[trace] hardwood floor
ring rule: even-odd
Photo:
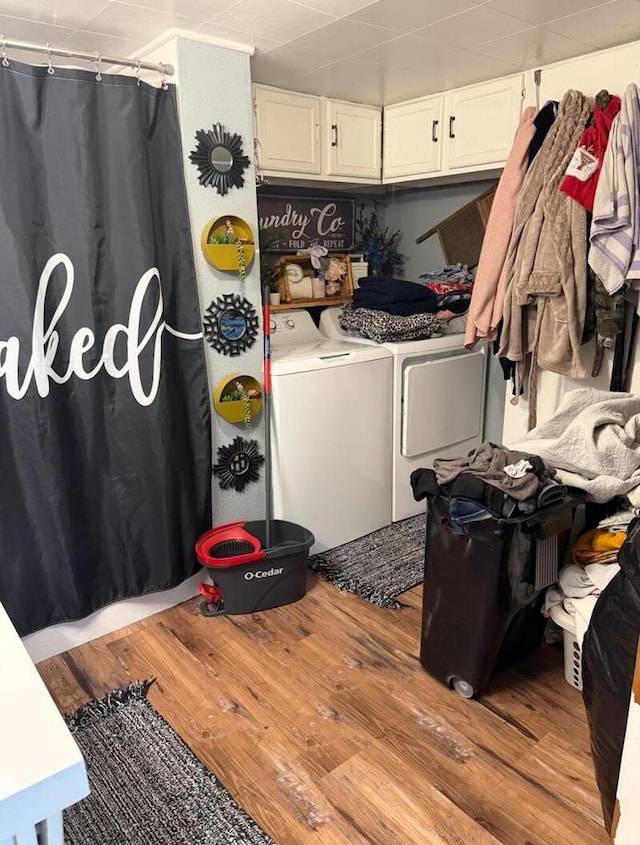
[[[381,610],[310,575],[308,594],[299,603],[252,616],[204,618],[195,599],[40,664],[38,669],[63,713],[130,681],[155,677],[148,699],[278,845],[575,845],[602,845],[609,841],[604,831],[589,749],[588,731],[581,696],[564,681],[561,650],[544,647],[527,665],[501,673],[487,696],[466,702],[429,677],[418,662],[421,587],[405,594],[406,610]]]

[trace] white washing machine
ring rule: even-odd
[[[380,344],[368,339],[356,337],[344,331],[339,324],[340,307],[326,307],[321,314],[320,329],[327,338],[340,339],[370,347],[385,348],[393,355],[392,412],[392,521],[398,521],[423,512],[425,503],[414,501],[409,480],[412,470],[421,467],[431,467],[434,458],[463,456],[482,443],[483,431],[486,369],[486,348],[467,351],[464,347],[464,335],[460,333],[422,340]]]
[[[272,462],[273,516],[300,524],[312,531],[316,540],[313,551],[318,552],[340,545],[391,523],[391,454],[392,420],[391,407],[383,398],[390,395],[392,383],[392,356],[388,349],[361,345],[339,338],[328,339],[321,334],[309,313],[303,309],[275,312],[271,318],[272,400]]]

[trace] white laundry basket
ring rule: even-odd
[[[583,687],[582,680],[582,650],[575,634],[575,620],[560,604],[550,609],[550,616],[563,630],[564,658],[565,677],[567,682],[577,690],[582,691]]]

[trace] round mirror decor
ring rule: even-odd
[[[217,123],[209,130],[200,129],[196,131],[195,137],[197,142],[196,147],[189,153],[189,159],[197,168],[199,172],[199,181],[202,186],[215,188],[222,197],[233,187],[240,188],[244,185],[243,171],[249,166],[250,160],[243,152],[242,138],[237,134],[230,134],[221,123]]]
[[[233,294],[225,294],[210,303],[204,313],[203,320],[204,337],[208,344],[216,351],[233,357],[239,355],[253,345],[259,332],[259,322],[257,313],[249,301],[243,297]]]

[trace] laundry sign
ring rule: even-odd
[[[332,251],[344,251],[354,248],[354,238],[355,201],[342,198],[334,199],[268,195],[260,197],[258,201],[259,223],[260,234],[267,250],[283,252],[309,248],[315,245],[321,245]]]

